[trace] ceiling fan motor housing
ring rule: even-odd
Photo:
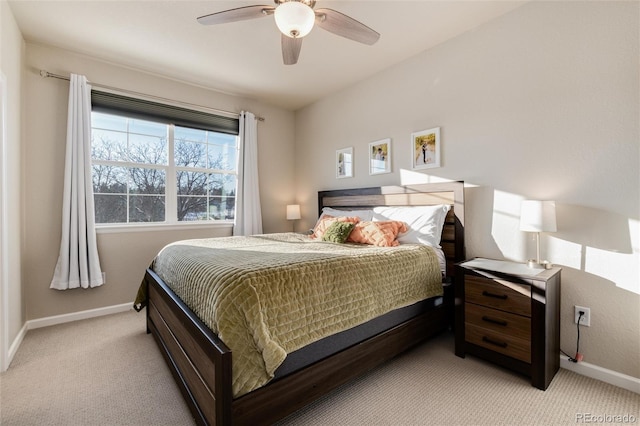
[[[288,2],[299,2],[305,4],[310,7],[313,8],[314,8],[316,1],[317,0],[274,0],[275,4],[278,5]]]

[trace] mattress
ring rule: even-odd
[[[289,354],[332,335],[346,331],[393,311],[442,294],[441,274],[437,255],[431,247],[411,243],[395,247],[379,247],[356,244],[339,244],[314,240],[298,233],[276,234],[179,241],[166,246],[153,261],[152,268],[185,304],[233,351],[232,385],[235,398],[270,382]]]

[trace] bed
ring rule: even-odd
[[[401,308],[374,314],[373,318],[357,318],[338,331],[333,330],[309,341],[298,341],[299,335],[277,341],[294,341],[283,358],[274,349],[264,363],[270,365],[267,380],[263,377],[248,387],[238,386],[238,371],[247,369],[246,353],[230,341],[231,334],[203,315],[202,310],[210,309],[195,302],[203,296],[185,294],[179,283],[188,279],[172,271],[173,265],[183,261],[174,261],[163,264],[156,261],[146,272],[143,284],[147,309],[147,331],[153,335],[198,424],[271,424],[352,379],[377,366],[447,328],[452,310],[448,310],[441,296],[409,296]],[[451,283],[455,263],[464,260],[464,186],[462,182],[404,186],[392,186],[325,191],[318,192],[319,215],[330,209],[342,211],[367,211],[376,207],[449,206],[440,240],[442,251],[438,279],[445,283]],[[312,263],[330,265],[332,254],[318,253],[325,245],[306,242],[307,236],[276,234],[271,236],[252,236],[242,242],[244,250],[267,251],[266,247],[276,247],[275,252],[287,252],[279,244],[299,244],[299,253],[307,253]],[[177,244],[176,253],[184,250],[183,258],[190,260],[197,257],[194,246],[207,245],[224,260],[225,252],[218,251],[224,239]],[[257,311],[251,308],[247,311],[234,314],[253,322],[246,313]],[[199,273],[193,278],[188,278],[198,287]],[[231,266],[239,260],[230,257],[226,262]],[[384,251],[386,256],[395,256],[397,251]],[[399,247],[411,255],[415,255],[408,247]],[[281,261],[287,269],[289,261],[285,259]],[[340,247],[344,251],[352,251],[351,247]],[[332,276],[324,276],[324,280],[334,280]],[[322,280],[313,286],[322,287]],[[264,348],[272,344],[265,340]],[[242,294],[241,300],[251,299]],[[237,347],[233,352],[228,346]]]

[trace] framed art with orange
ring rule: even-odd
[[[440,141],[440,127],[412,133],[411,136],[412,150],[412,168],[416,170],[440,167],[441,142]]]

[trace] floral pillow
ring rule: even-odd
[[[388,247],[400,245],[397,239],[398,234],[407,232],[408,228],[404,222],[396,221],[379,221],[373,222],[368,221],[357,223],[349,236],[347,241],[357,243]]]
[[[327,241],[339,243],[345,243],[356,224],[348,222],[340,221],[335,221],[328,227],[326,231],[322,237],[322,241]]]
[[[348,216],[334,217],[329,215],[325,215],[319,220],[314,229],[311,238],[315,238],[322,239],[323,235],[332,224],[336,222],[346,222],[356,224],[361,220],[357,217],[346,217]]]

